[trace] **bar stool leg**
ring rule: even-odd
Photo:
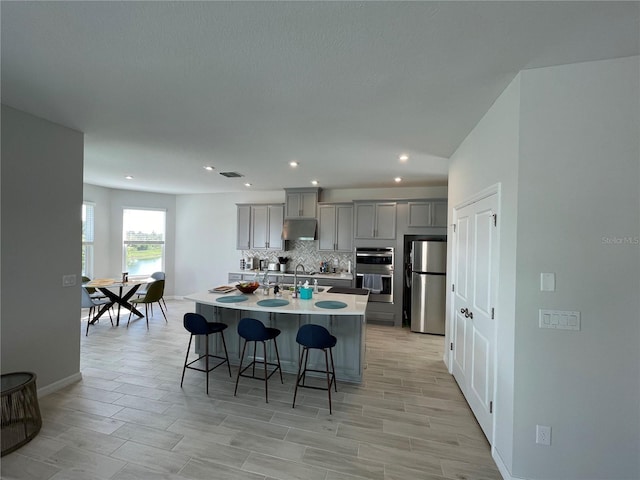
[[[284,383],[283,380],[282,372],[280,362],[279,354],[277,345],[276,338],[273,338],[278,366],[277,368],[278,368],[282,384]],[[266,354],[265,356],[265,362],[266,360]]]
[[[331,392],[331,384],[330,375],[329,364],[328,360],[327,349],[323,349],[325,358],[326,371],[327,383],[327,387],[329,402],[329,406],[330,414],[332,414]]]
[[[184,375],[185,377],[185,375],[188,358],[189,353],[191,344],[193,338],[193,334],[191,334],[185,359],[185,361],[182,374],[181,385],[181,389],[183,385]]]
[[[221,336],[225,353],[226,360],[230,378],[232,375],[231,376],[230,364],[227,349],[223,331],[220,331]]]
[[[296,383],[294,391],[294,395],[292,408],[295,408],[295,404],[297,393],[299,382],[300,380],[302,367],[303,359],[305,352],[306,348],[303,348],[301,352],[298,372],[296,378]]]
[[[263,357],[264,363],[264,371],[265,393],[265,400],[267,404],[268,402],[268,382],[267,365],[266,342],[262,341],[264,358]]]
[[[329,353],[331,361],[332,371],[334,387],[334,388],[337,393],[337,382],[335,372],[334,362],[332,353],[332,349],[329,349]]]
[[[205,359],[206,381],[206,393],[208,396],[209,392],[209,342],[208,340],[209,334],[205,335]]]
[[[237,393],[238,384],[240,376],[240,372],[242,371],[242,365],[245,353],[245,352],[247,341],[245,340],[242,351],[238,372],[234,393],[234,397],[235,395],[236,397]]]

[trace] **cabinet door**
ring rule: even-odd
[[[396,235],[396,203],[378,203],[376,206],[376,226],[374,234],[375,238],[386,239],[395,239]]]
[[[356,230],[355,234],[356,238],[374,238],[375,216],[375,204],[370,203],[355,204],[355,213],[356,219],[355,224]]]
[[[447,225],[448,206],[447,202],[433,202],[432,207],[433,205],[432,225],[439,227],[446,227]]]
[[[336,231],[335,235],[336,249],[338,251],[351,252],[353,249],[353,205],[338,205],[336,208]]]
[[[299,217],[302,209],[301,204],[301,193],[286,193],[286,218],[292,218]]]
[[[331,251],[335,250],[336,238],[336,207],[332,205],[321,205],[318,210],[319,216],[318,250],[323,251]]]
[[[336,370],[341,372],[348,378],[358,377],[361,373],[361,353],[360,349],[354,349],[353,346],[361,344],[361,317],[333,316],[330,320],[329,330],[338,340],[333,350],[334,362]]]
[[[269,249],[282,250],[283,244],[282,236],[284,208],[282,205],[270,205],[268,208],[268,231],[267,248]]]
[[[431,202],[408,202],[408,227],[426,227],[431,226],[432,218],[432,206]]]
[[[267,249],[268,229],[268,216],[269,214],[267,205],[251,205],[251,249]]]
[[[245,250],[250,249],[251,245],[250,234],[251,228],[251,207],[248,205],[238,205],[237,210],[237,244],[236,248],[239,250]]]
[[[316,218],[316,211],[318,200],[318,194],[315,190],[310,192],[290,192],[286,193],[286,217],[289,218],[303,217],[308,218]]]
[[[307,193],[302,193],[300,203],[301,207],[300,216],[310,218],[316,218],[316,211],[318,199],[318,196],[316,192],[309,192]]]

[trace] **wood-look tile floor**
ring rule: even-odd
[[[20,449],[2,458],[0,467],[2,479],[100,479],[123,480],[147,479],[312,480],[393,480],[502,479],[490,455],[490,448],[456,384],[443,365],[443,337],[412,334],[405,329],[368,325],[366,339],[366,366],[363,385],[339,383],[330,416],[326,391],[299,390],[295,410],[291,406],[295,376],[285,375],[283,386],[275,375],[269,382],[270,402],[265,404],[262,382],[242,378],[237,398],[233,396],[236,369],[232,367],[233,379],[223,366],[210,374],[210,394],[205,394],[205,373],[188,370],[181,390],[180,377],[189,336],[182,326],[183,313],[194,310],[192,301],[168,300],[168,325],[156,307],[148,332],[143,318],[126,327],[126,315],[122,314],[120,327],[112,327],[107,317],[90,329],[88,338],[84,336],[86,316],[82,317],[81,356],[82,381],[40,399],[43,427],[37,437]]]

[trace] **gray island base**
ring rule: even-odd
[[[368,296],[326,293],[315,293],[310,301],[294,298],[287,292],[281,298],[289,302],[287,305],[275,307],[257,305],[259,301],[276,298],[272,295],[265,295],[257,291],[252,294],[243,294],[236,292],[226,295],[207,292],[201,292],[188,295],[184,299],[195,301],[196,305],[196,312],[202,315],[210,322],[222,322],[230,326],[224,332],[230,363],[235,366],[239,365],[243,342],[237,332],[237,326],[241,318],[251,317],[262,321],[266,326],[279,329],[282,333],[276,338],[282,370],[287,373],[297,374],[301,348],[296,342],[297,329],[303,324],[310,323],[321,325],[328,329],[338,339],[333,351],[337,381],[361,384],[364,366],[366,311]],[[310,351],[308,368],[324,369],[324,356],[321,351]],[[221,338],[218,334],[210,337],[210,353],[224,355]],[[337,309],[321,308],[315,304],[324,301],[334,301],[346,303],[346,307]],[[276,360],[276,353],[271,341],[267,344],[267,359],[270,363]],[[244,295],[246,300],[235,303],[227,303],[219,298]],[[196,352],[204,354],[204,339],[196,336]],[[256,358],[262,360],[263,354],[261,347],[258,347]],[[252,348],[243,362],[245,366],[253,354]]]

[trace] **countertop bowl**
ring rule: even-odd
[[[247,294],[251,294],[252,293],[258,288],[259,288],[259,283],[257,282],[249,282],[245,283],[241,283],[236,285],[236,288],[243,293]]]

